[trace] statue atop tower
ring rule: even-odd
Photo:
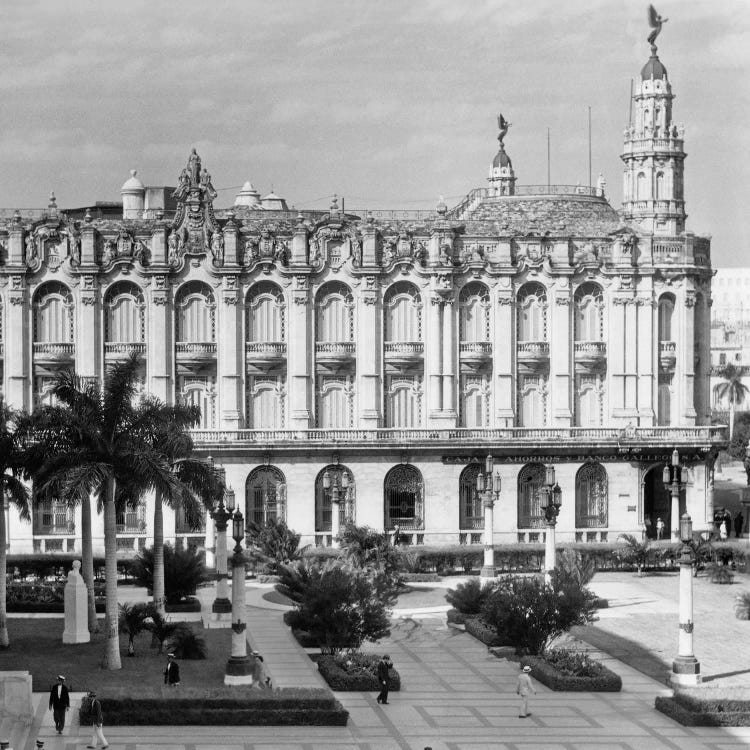
[[[648,17],[649,23],[653,30],[648,37],[647,40],[651,47],[652,55],[656,55],[657,48],[655,42],[662,29],[662,25],[669,20],[658,14],[653,5],[649,5]]]
[[[492,194],[497,196],[504,195],[513,195],[515,191],[515,176],[510,158],[505,151],[504,144],[504,139],[511,125],[500,113],[497,117],[497,121],[499,132],[497,138],[499,144],[499,148],[498,152],[494,158],[489,171],[489,182]]]

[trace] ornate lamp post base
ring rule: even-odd
[[[251,660],[248,656],[230,656],[226,666],[224,681],[224,685],[247,685],[252,684],[254,680],[253,671],[253,664]]]
[[[213,603],[211,608],[211,612],[203,615],[202,619],[204,627],[208,629],[213,628],[227,628],[231,627],[232,621],[232,605],[230,599],[226,598],[216,598]]]
[[[702,680],[702,676],[700,672],[700,662],[693,656],[679,656],[674,659],[671,673],[669,679],[670,684],[674,686],[694,686],[700,684]]]
[[[486,580],[494,580],[496,577],[496,571],[494,565],[483,565],[480,570],[480,577],[483,581]]]

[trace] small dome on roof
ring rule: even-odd
[[[279,196],[272,191],[272,192],[262,198],[261,204],[263,209],[268,210],[289,210],[285,199]]]
[[[260,194],[253,186],[250,181],[246,181],[243,185],[240,191],[236,196],[234,203],[235,206],[246,206],[253,207],[259,205],[260,201]]]
[[[643,68],[642,67],[641,76],[642,80],[659,79],[667,79],[667,73],[666,69],[656,54],[652,54],[649,60]]]
[[[493,169],[495,168],[512,167],[511,160],[507,155],[503,148],[501,148],[496,155],[493,160],[492,165]]]
[[[141,180],[137,178],[137,170],[130,170],[130,178],[121,186],[121,193],[126,192],[132,193],[133,192],[142,192],[146,190]]]

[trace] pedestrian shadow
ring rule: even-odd
[[[750,673],[750,669],[746,669],[742,670],[739,670],[711,675],[706,675],[702,677],[702,682],[708,682],[719,679]]]

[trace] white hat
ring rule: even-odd
[[[60,680],[64,681],[66,679],[65,676],[60,674],[60,675],[57,676],[57,679]]]
[[[531,667],[527,665],[523,667],[523,672],[528,673],[529,673],[532,671]]]
[[[168,653],[167,655],[168,659],[169,657],[174,658],[175,656],[175,654],[173,653]]]

